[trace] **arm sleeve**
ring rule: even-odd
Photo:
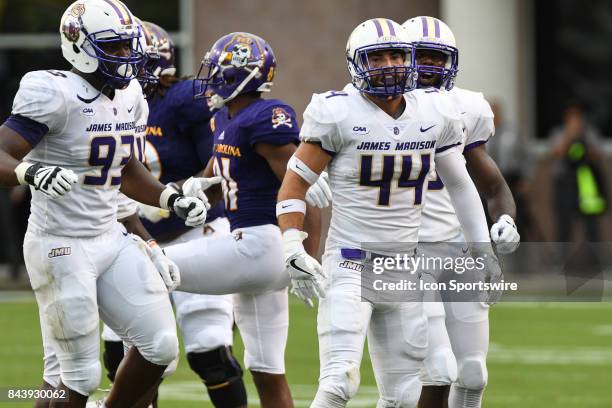
[[[462,154],[456,149],[450,149],[449,153],[442,156],[436,155],[435,161],[437,171],[445,186],[449,192],[456,214],[460,222],[466,238],[467,242],[490,242],[487,223],[483,207],[477,190],[465,166]]]
[[[266,104],[265,108],[259,110],[247,126],[250,144],[254,145],[257,143],[265,143],[275,145],[283,145],[292,143],[299,144],[299,129],[294,110],[288,105],[279,103]]]
[[[488,102],[481,96],[480,103],[479,114],[475,122],[473,129],[468,129],[465,143],[464,152],[468,151],[473,148],[485,143],[495,134],[494,115]]]
[[[17,132],[33,146],[37,144],[47,132],[60,132],[65,125],[67,113],[63,94],[56,86],[56,82],[46,73],[41,71],[27,73],[21,80],[19,89],[13,101],[12,114],[6,125]]]

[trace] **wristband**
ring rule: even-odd
[[[25,162],[21,162],[14,170],[19,183],[22,185],[33,184],[34,180],[34,176],[36,172],[41,166],[40,164],[34,165],[30,163]],[[33,169],[34,171],[29,170]]]
[[[173,207],[174,203],[180,196],[173,188],[169,187],[165,188],[160,195],[159,202],[162,209],[170,211],[173,211]]]
[[[283,214],[297,212],[304,214],[306,213],[306,205],[305,201],[297,199],[289,199],[278,202],[276,206],[276,215],[277,217]]]

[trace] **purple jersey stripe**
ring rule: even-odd
[[[123,14],[117,6],[112,0],[103,0],[112,7],[119,17],[122,24],[127,24]]]
[[[465,153],[474,148],[484,144],[488,142],[488,138],[487,140],[482,140],[476,141],[466,145],[464,148],[463,153]]]
[[[440,29],[439,20],[434,18],[435,36],[436,38],[440,38]]]
[[[18,114],[12,114],[4,123],[4,125],[16,132],[28,142],[33,148],[37,145],[45,134],[49,132],[49,128],[45,125],[29,118]]]
[[[373,22],[376,27],[377,33],[379,37],[382,37],[383,35],[383,30],[381,25],[378,19],[372,19]]]
[[[391,36],[396,36],[396,34],[393,25],[391,21],[387,19],[385,19],[389,29]]]
[[[461,144],[461,142],[459,142],[457,143],[441,147],[436,149],[435,152],[436,153],[440,153],[445,151],[456,146],[462,145]]]

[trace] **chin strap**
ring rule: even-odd
[[[213,108],[220,109],[225,105],[225,103],[235,98],[254,77],[256,77],[260,70],[260,67],[255,67],[250,73],[234,91],[234,92],[225,99],[215,93],[210,99],[211,104]]]

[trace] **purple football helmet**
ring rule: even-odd
[[[160,77],[166,75],[174,76],[176,74],[175,59],[175,48],[174,43],[168,33],[161,27],[151,22],[143,21],[144,34],[148,44],[156,47],[160,58],[155,61],[152,72],[155,76]]]
[[[197,76],[194,82],[194,98],[210,98],[211,105],[216,108],[220,108],[227,102],[241,94],[255,91],[262,92],[269,92],[272,85],[276,67],[276,60],[272,49],[266,41],[259,37],[249,33],[237,32],[223,36],[215,42],[210,51],[206,53]]]

